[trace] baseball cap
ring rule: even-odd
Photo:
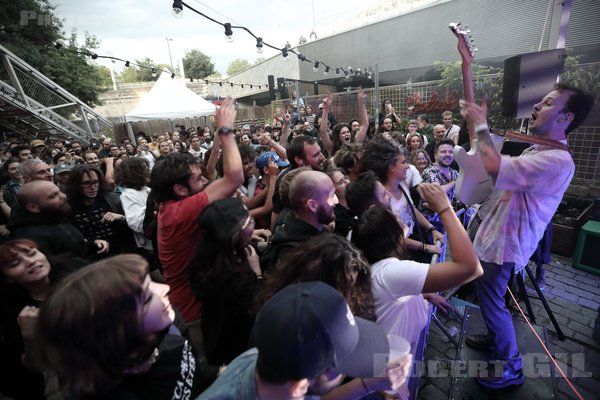
[[[68,163],[60,163],[53,168],[55,174],[59,174],[65,172],[69,172],[72,170],[73,166],[72,164]]]
[[[260,155],[256,158],[255,163],[256,167],[261,171],[268,165],[268,161],[269,157],[280,167],[287,167],[290,165],[288,161],[282,160],[275,152],[269,151],[271,152],[265,152]]]
[[[44,141],[37,139],[30,141],[30,146],[33,147],[41,146],[45,146],[45,145]]]
[[[329,370],[355,377],[366,377],[383,376],[385,364],[375,362],[376,358],[389,353],[389,346],[386,335],[382,328],[374,322],[354,317],[346,301],[338,291],[323,282],[309,282],[290,285],[278,292],[262,307],[257,316],[250,341],[258,348],[258,363],[261,369],[280,380],[297,380],[305,378],[313,378]]]
[[[248,210],[238,198],[227,198],[214,201],[208,205],[198,219],[198,223],[204,234],[204,239],[215,241],[224,241],[229,239],[236,231],[240,231],[249,214]]]

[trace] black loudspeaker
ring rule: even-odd
[[[287,91],[285,80],[284,78],[277,78],[277,86],[279,90],[280,95],[280,99],[286,99],[289,97]]]
[[[276,100],[275,83],[274,76],[272,75],[268,75],[269,95],[271,101],[275,101]]]
[[[506,59],[504,63],[503,102],[502,112],[505,117],[530,118],[533,106],[552,90],[558,76],[563,72],[565,56],[565,49],[554,49],[545,51],[523,54]]]

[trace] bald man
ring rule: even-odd
[[[323,172],[310,170],[301,172],[291,180],[289,192],[289,198],[293,212],[284,219],[284,224],[276,229],[269,244],[261,258],[261,265],[265,268],[273,267],[288,252],[302,242],[320,234],[329,232],[325,226],[335,221],[334,209],[339,200],[335,194],[335,188],[330,178]]]
[[[32,240],[37,243],[46,255],[53,255],[68,253],[77,257],[86,258],[94,254],[105,254],[108,250],[108,244],[105,240],[86,241],[80,231],[70,223],[67,214],[70,208],[65,195],[54,183],[44,180],[34,180],[23,185],[18,195],[18,203],[12,210],[7,225],[11,233],[11,237],[15,239],[23,238]]]
[[[433,128],[434,140],[428,143],[425,149],[430,157],[431,161],[434,162],[435,160],[435,148],[437,144],[444,138],[446,131],[444,125],[438,124]]]

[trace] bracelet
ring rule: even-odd
[[[430,225],[427,229],[426,232],[429,233],[435,230],[436,230],[434,225]]]
[[[217,132],[220,135],[227,135],[231,133],[233,133],[233,129],[231,128],[222,127],[218,129]]]
[[[261,274],[257,274],[256,277],[257,280],[260,280],[264,279],[264,276]]]
[[[425,246],[426,246],[424,242],[421,242],[421,250],[419,251],[424,252],[425,252]]]
[[[439,216],[441,216],[441,214],[448,210],[452,210],[452,208],[453,207],[449,206],[445,208],[438,213]]]
[[[366,393],[367,394],[371,393],[368,388],[364,380],[364,378],[360,378],[360,380]]]

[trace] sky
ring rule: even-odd
[[[110,0],[92,1],[70,0],[50,0],[57,6],[55,13],[64,20],[64,27],[67,37],[74,28],[81,40],[86,32],[95,35],[102,43],[96,52],[101,55],[110,55],[131,61],[148,57],[159,63],[169,64],[169,46],[175,66],[187,49],[197,49],[211,57],[216,69],[224,77],[230,62],[238,58],[246,59],[252,64],[258,56],[269,58],[279,52],[265,47],[262,55],[256,52],[256,40],[243,30],[234,29],[233,43],[226,42],[223,27],[193,12],[185,7],[181,19],[176,19],[172,14],[172,0]],[[301,34],[308,39],[313,27],[319,38],[347,30],[350,25],[362,24],[361,19],[356,17],[379,4],[383,0],[317,0],[293,2],[270,0],[257,1],[225,0],[210,3],[206,0],[183,0],[186,4],[218,21],[246,27],[267,42],[281,49],[288,41],[293,46],[297,45]],[[391,0],[394,7],[398,3],[417,2],[421,0]],[[99,64],[108,65],[108,61],[97,60]],[[115,70],[120,70],[124,66],[114,64]]]

